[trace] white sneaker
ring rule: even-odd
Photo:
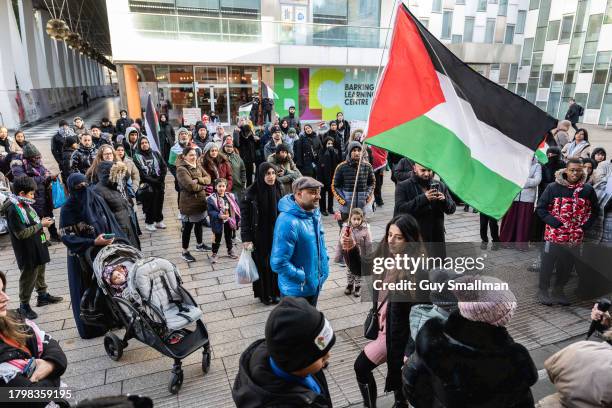
[[[154,224],[145,224],[145,228],[147,231],[154,232],[156,231],[156,228]]]
[[[182,215],[180,211],[179,210],[177,217],[178,220],[181,220],[182,219]]]
[[[162,222],[159,222],[155,224],[155,227],[159,229],[166,229],[166,225]]]

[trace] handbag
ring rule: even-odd
[[[368,314],[364,323],[364,338],[371,340],[376,340],[380,331],[379,322],[380,311],[385,303],[386,303],[387,299],[385,297],[385,300],[377,306],[377,300],[374,300],[374,304]]]
[[[142,202],[143,202],[146,195],[151,193],[153,192],[153,188],[147,183],[141,183],[137,190],[135,194],[137,201]]]

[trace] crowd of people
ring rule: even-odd
[[[188,263],[198,262],[191,252],[208,252],[210,264],[218,263],[223,240],[228,258],[237,259],[237,244],[250,253],[260,276],[253,284],[253,294],[265,305],[275,305],[266,323],[265,340],[258,340],[243,352],[232,395],[238,407],[278,405],[332,407],[324,371],[336,338],[330,323],[316,307],[330,268],[322,217],[333,216],[339,227],[332,261],[346,268],[345,295],[362,296],[363,277],[371,272],[373,258],[405,254],[413,244],[424,245],[430,256],[446,257],[445,242],[445,216],[454,213],[461,200],[428,168],[412,161],[363,144],[364,130],[352,128],[341,111],[330,123],[302,124],[292,106],[286,118],[273,118],[261,128],[243,117],[229,134],[212,113],[190,127],[173,128],[167,115],[162,113],[156,141],[145,133],[141,121],[130,119],[124,109],[114,125],[107,117],[89,127],[77,116],[71,125],[62,119],[51,142],[51,152],[60,170],[56,175],[48,170],[38,149],[19,131],[10,139],[7,130],[0,127],[0,184],[12,185],[13,194],[2,205],[20,273],[18,318],[6,313],[8,296],[0,290],[0,357],[9,346],[42,358],[35,379],[57,381],[68,363],[56,342],[46,341],[48,350],[33,350],[29,344],[39,333],[29,299],[36,288],[38,307],[63,301],[47,292],[44,267],[49,261],[49,246],[61,241],[67,248],[70,301],[79,336],[85,339],[104,335],[104,329],[82,320],[81,297],[93,284],[80,260],[87,251],[120,242],[140,249],[141,234],[165,229],[164,208],[168,171],[173,179],[181,225],[181,258]],[[506,329],[518,304],[512,291],[451,292],[441,303],[437,299],[402,301],[385,289],[374,290],[367,337],[370,341],[354,362],[355,377],[366,407],[376,407],[378,392],[372,370],[386,362],[385,392],[393,392],[396,407],[456,406],[523,407],[535,405],[530,388],[537,380],[537,372],[527,350],[513,340]],[[487,249],[490,230],[493,251],[513,242],[518,250],[528,250],[530,241],[545,242],[540,258],[538,301],[545,305],[570,304],[563,290],[575,265],[582,280],[587,268],[564,250],[566,245],[579,245],[584,241],[603,243],[612,241],[612,222],[607,185],[612,169],[603,148],[590,149],[587,130],[576,128],[573,120],[563,120],[552,132],[546,165],[533,158],[527,182],[501,222],[480,213],[482,248]],[[394,211],[380,243],[373,245],[369,223],[383,203],[381,186],[387,168],[395,185]],[[61,207],[58,227],[55,222],[52,184],[61,179],[68,197]],[[438,315],[413,328],[413,314],[424,313],[422,306],[434,307]],[[411,278],[391,268],[381,276],[386,283]],[[22,372],[9,372],[0,360],[0,378],[8,384]],[[610,316],[594,313],[593,318],[605,321]],[[449,279],[438,271],[432,279]],[[143,213],[144,227],[139,224],[138,211]],[[594,285],[578,286],[587,292]]]

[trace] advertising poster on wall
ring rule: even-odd
[[[337,112],[342,111],[349,120],[366,120],[374,94],[377,69],[351,68],[275,68],[274,75],[274,90],[280,96],[274,108],[280,117],[287,116],[289,106],[295,106],[301,120],[334,120]]]

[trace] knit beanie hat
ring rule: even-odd
[[[204,147],[202,154],[206,154],[209,151],[214,147],[218,147],[217,146],[214,142],[208,142]]]
[[[265,330],[266,344],[271,357],[280,368],[289,373],[308,367],[316,361],[327,354],[334,344],[336,339],[334,332],[329,322],[322,313],[308,303],[304,298],[290,297],[284,297],[278,305],[271,312],[266,323]]]
[[[36,157],[41,155],[39,151],[36,147],[36,146],[29,142],[28,143],[27,141],[23,147],[23,155],[22,153],[23,158],[27,159]]]
[[[297,136],[297,132],[295,128],[290,128],[288,131],[288,135],[292,137],[296,137]]]
[[[504,284],[504,282],[491,276],[465,275],[460,278],[455,280],[456,283],[463,283],[472,284],[477,287],[473,290],[465,290],[457,289],[453,291],[458,301],[458,306],[461,316],[469,320],[482,322],[497,326],[504,327],[511,319],[517,306],[517,301],[515,295],[509,290],[503,290],[479,289],[480,283]]]
[[[184,127],[182,127],[178,129],[177,134],[178,136],[181,133],[189,133],[189,130]]]

